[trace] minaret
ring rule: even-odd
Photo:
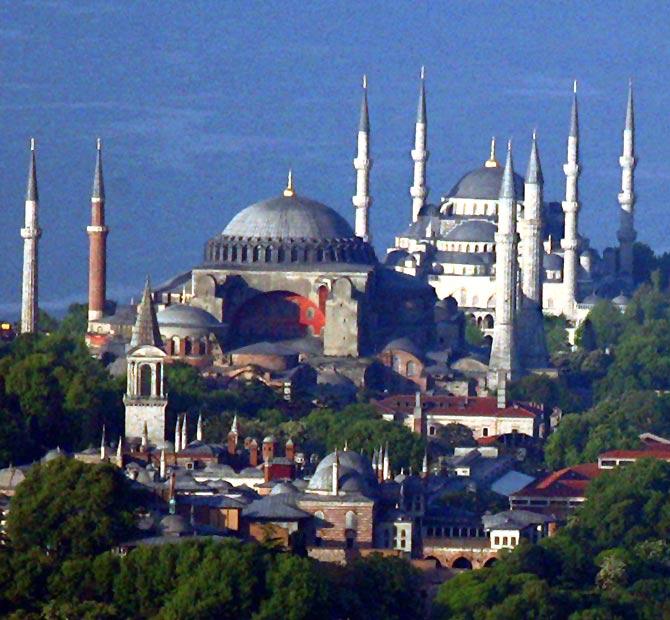
[[[372,200],[369,194],[369,173],[372,163],[370,156],[370,130],[367,93],[367,78],[363,75],[363,89],[357,143],[357,155],[353,162],[356,173],[356,193],[352,199],[355,210],[355,235],[367,241],[372,241],[369,229],[369,210]]]
[[[181,437],[180,420],[180,416],[178,415],[176,420],[175,427],[175,439],[174,443],[175,447],[175,453],[181,452]]]
[[[546,368],[549,364],[549,357],[546,341],[542,308],[542,260],[543,256],[542,229],[543,178],[536,135],[534,131],[525,182],[524,193],[524,218],[520,221],[522,250],[521,314],[519,324],[523,327],[519,331],[520,356],[524,368]]]
[[[202,415],[203,414],[199,413],[196,430],[196,440],[199,441],[203,441],[203,424]]]
[[[166,457],[165,448],[161,449],[160,457],[159,474],[161,479],[165,479],[166,477]]]
[[[102,432],[100,450],[100,460],[104,462],[107,458],[106,434],[106,429],[103,423]]]
[[[411,152],[411,156],[414,163],[413,184],[410,188],[410,194],[412,198],[412,221],[417,221],[418,215],[425,202],[428,191],[426,184],[426,163],[429,156],[427,149],[427,125],[426,106],[425,83],[425,71],[423,66],[421,69],[421,79],[415,131],[415,139],[414,148]]]
[[[103,316],[106,297],[106,241],[109,230],[105,224],[105,196],[102,167],[102,158],[101,141],[98,137],[97,144],[97,153],[91,200],[91,223],[87,228],[87,233],[89,237],[89,284],[88,317],[89,321],[98,319]]]
[[[36,167],[35,140],[31,138],[30,145],[30,160],[25,203],[25,216],[24,227],[20,230],[24,243],[22,286],[21,333],[35,333],[37,329],[38,311],[38,241],[42,233],[38,223],[38,193]]]
[[[382,479],[385,481],[390,478],[390,462],[389,447],[387,442],[385,449],[383,461],[383,466]]]
[[[187,417],[185,413],[182,420],[181,435],[181,446],[183,451],[188,445],[188,438],[187,421]]]
[[[566,178],[566,186],[565,199],[561,205],[564,212],[564,236],[560,243],[564,253],[563,277],[564,299],[563,312],[569,319],[574,316],[576,297],[578,254],[578,214],[579,210],[578,185],[578,178],[580,173],[578,144],[579,140],[577,94],[577,82],[575,81],[573,87],[573,102],[571,116],[570,130],[567,145],[567,160],[563,167]]]
[[[498,371],[503,371],[508,378],[516,375],[519,369],[515,328],[518,266],[516,219],[516,203],[511,146],[511,140],[508,144],[507,157],[499,195],[498,228],[495,234],[496,252],[496,315],[489,366],[490,374],[490,383],[497,383]]]
[[[634,207],[635,203],[634,184],[635,153],[634,142],[634,110],[632,80],[629,87],[625,123],[623,134],[623,144],[622,155],[619,159],[622,172],[621,183],[621,192],[618,196],[618,201],[620,205],[620,226],[617,234],[619,242],[619,270],[621,275],[632,281],[633,271],[633,244],[637,236],[634,226]]]
[[[340,469],[339,454],[336,447],[334,456],[334,460],[332,464],[332,495],[338,495],[339,491],[339,473]]]

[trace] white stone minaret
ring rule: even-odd
[[[24,242],[22,286],[21,333],[36,333],[38,316],[38,241],[42,233],[38,223],[38,193],[36,167],[35,140],[31,138],[30,145],[30,161],[26,195],[25,200],[25,215],[24,226],[21,230],[21,236]]]
[[[580,173],[578,145],[579,141],[577,95],[577,82],[575,81],[573,87],[574,92],[569,135],[567,145],[567,160],[563,167],[566,178],[566,186],[565,199],[562,204],[564,215],[564,236],[560,243],[564,253],[563,278],[563,313],[569,318],[574,317],[576,298],[578,254],[578,213],[580,208],[578,194],[578,178]]]
[[[618,196],[618,201],[620,205],[620,226],[618,231],[619,249],[619,270],[621,275],[632,280],[633,268],[633,244],[636,238],[636,232],[634,228],[634,207],[635,203],[634,184],[635,155],[634,140],[634,112],[632,82],[630,82],[628,96],[625,124],[623,134],[623,146],[622,155],[619,159],[622,172],[621,185],[621,192]]]
[[[367,78],[363,75],[363,89],[357,143],[357,155],[353,162],[356,173],[356,193],[352,199],[355,210],[355,235],[370,243],[371,239],[369,227],[369,211],[372,200],[369,193],[369,173],[372,163],[370,156],[370,130],[367,95]]]
[[[533,131],[531,151],[524,186],[524,214],[523,223],[524,227],[522,277],[522,290],[525,299],[542,307],[542,256],[543,252],[542,239],[542,214],[543,192],[543,178],[536,135]]]
[[[516,221],[517,217],[511,145],[511,140],[508,144],[507,157],[500,190],[498,213],[498,229],[495,235],[496,251],[496,316],[489,365],[490,383],[496,384],[501,375],[509,379],[516,378],[519,368],[515,328],[518,268],[517,238]]]
[[[543,256],[542,231],[543,179],[536,135],[534,131],[524,188],[524,217],[520,220],[522,249],[521,256],[521,306],[519,316],[519,356],[524,368],[546,368],[549,364],[549,358],[545,335],[542,308],[542,260]]]
[[[429,156],[427,149],[427,125],[426,106],[425,83],[425,71],[423,66],[421,69],[421,80],[419,98],[415,128],[415,140],[414,147],[411,152],[411,156],[414,163],[413,179],[413,183],[410,189],[410,194],[412,198],[412,221],[417,221],[420,210],[424,206],[428,192],[426,184],[426,163]]]

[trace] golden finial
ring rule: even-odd
[[[291,169],[289,169],[286,189],[284,190],[283,195],[286,197],[291,197],[295,196],[295,193],[293,185],[293,174]]]
[[[496,140],[495,136],[491,138],[490,153],[489,159],[485,163],[485,167],[490,168],[494,168],[500,166],[496,158]]]

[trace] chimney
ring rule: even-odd
[[[270,461],[274,458],[275,454],[276,441],[273,436],[267,436],[263,441],[262,447],[263,459],[265,461]]]
[[[286,442],[285,447],[285,455],[288,460],[293,461],[295,460],[295,446],[293,441],[290,437]]]
[[[505,409],[507,406],[507,382],[506,375],[504,371],[500,371],[498,374],[497,391],[497,405],[498,409]]]
[[[258,465],[258,445],[257,440],[253,438],[249,445],[249,462],[250,466],[255,467]]]
[[[267,459],[263,464],[264,482],[269,482],[271,478],[271,467],[270,463]]]

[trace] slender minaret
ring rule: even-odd
[[[181,439],[180,416],[178,415],[176,420],[175,427],[175,443],[174,441],[175,449],[175,453],[181,452]]]
[[[511,145],[511,140],[508,144],[507,157],[500,190],[498,213],[498,228],[495,234],[496,252],[496,315],[489,366],[490,374],[490,383],[497,384],[498,373],[502,370],[508,378],[517,375],[519,368],[515,328],[518,266],[516,219],[516,203]]]
[[[100,319],[103,315],[106,296],[106,241],[108,233],[108,229],[105,223],[105,194],[103,178],[101,141],[98,137],[97,144],[97,152],[91,200],[91,223],[87,228],[87,233],[89,237],[89,286],[88,317],[89,321]]]
[[[623,144],[622,155],[619,159],[622,172],[621,183],[621,192],[618,196],[618,201],[620,205],[620,226],[618,231],[619,249],[619,270],[621,275],[628,279],[632,280],[633,270],[633,244],[637,236],[634,227],[634,207],[635,203],[634,184],[635,153],[634,142],[634,112],[632,80],[629,87],[625,123],[623,134]]]
[[[542,310],[542,259],[543,253],[542,230],[543,179],[536,134],[533,132],[531,151],[525,180],[524,195],[524,217],[519,223],[521,227],[522,259],[521,305],[519,323],[522,328],[518,331],[521,361],[524,368],[546,368],[549,364],[549,357],[546,340]]]
[[[384,481],[389,479],[390,475],[390,462],[389,447],[387,442],[385,449],[383,461],[383,470],[382,477]]]
[[[101,461],[105,461],[107,457],[106,434],[106,429],[104,424],[103,423],[100,451],[100,459]]]
[[[202,415],[200,412],[197,420],[196,435],[196,440],[199,441],[203,441],[203,424]]]
[[[187,417],[185,413],[182,420],[181,435],[181,447],[183,451],[188,445],[188,438],[187,421]]]
[[[159,474],[161,479],[165,479],[166,477],[166,459],[165,448],[161,449],[160,458],[160,465]]]
[[[428,189],[426,185],[426,163],[429,156],[427,149],[427,125],[426,106],[425,83],[425,71],[423,66],[421,69],[421,79],[416,121],[415,128],[415,139],[414,148],[411,152],[411,156],[414,163],[413,184],[410,188],[410,194],[412,198],[412,221],[417,221],[418,215],[425,202],[428,193]]]
[[[580,173],[578,144],[579,140],[577,94],[577,82],[575,81],[573,87],[573,101],[569,135],[567,145],[567,160],[563,167],[566,178],[566,186],[565,199],[562,204],[564,215],[564,236],[560,243],[564,253],[563,277],[564,299],[563,312],[569,319],[574,316],[576,297],[578,254],[578,214],[579,210],[578,179]]]
[[[370,130],[367,93],[367,78],[363,75],[363,89],[357,143],[357,155],[353,162],[356,173],[356,193],[352,199],[355,210],[355,235],[367,241],[371,241],[369,226],[369,210],[372,200],[369,193],[369,173],[372,163],[370,156]]]
[[[30,160],[25,203],[25,216],[24,227],[20,230],[24,243],[22,287],[21,333],[36,333],[38,316],[38,241],[42,233],[38,223],[38,206],[39,202],[38,195],[35,146],[35,140],[31,137],[30,144]]]
[[[338,495],[339,491],[339,474],[340,470],[339,453],[336,447],[334,456],[334,460],[332,464],[332,495]]]

